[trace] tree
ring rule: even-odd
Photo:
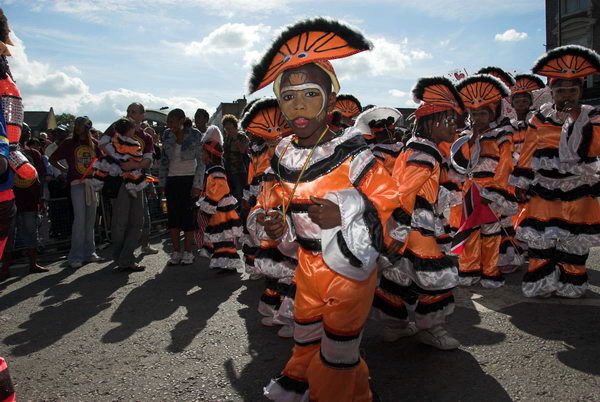
[[[63,114],[56,115],[56,119],[57,125],[62,125],[60,124],[66,125],[73,128],[75,117],[73,114],[67,113],[61,113]]]

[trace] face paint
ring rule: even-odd
[[[280,108],[285,118],[297,128],[305,128],[311,120],[315,119],[323,113],[325,109],[327,100],[324,89],[317,83],[304,83],[292,85],[287,85],[282,88],[279,97]],[[292,81],[291,76],[289,81]]]

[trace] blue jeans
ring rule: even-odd
[[[67,259],[69,263],[82,263],[88,260],[96,252],[95,245],[95,224],[97,204],[95,197],[91,205],[86,205],[85,184],[75,184],[70,187],[74,218],[72,227],[71,244],[71,248]]]

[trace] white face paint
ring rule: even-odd
[[[302,97],[305,103],[305,116],[300,116],[310,120],[321,114],[324,110],[327,104],[327,100],[324,89],[319,84],[313,83],[302,83],[304,84],[292,85],[282,87],[279,95],[280,103],[280,108],[286,119],[291,121],[298,117],[292,108],[285,107],[289,104],[291,104],[296,97]],[[320,96],[320,104],[316,102],[318,96]]]

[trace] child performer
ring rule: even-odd
[[[238,204],[236,198],[231,194],[222,160],[223,149],[217,140],[203,144],[203,160],[206,166],[204,192],[196,204],[206,216],[207,225],[204,234],[204,241],[207,250],[211,250],[209,268],[214,269],[219,269],[221,273],[237,273],[236,269],[242,264],[236,248],[236,241],[242,234],[242,223],[236,210]]]
[[[452,168],[461,175],[463,194],[467,197],[478,191],[483,199],[483,204],[489,204],[493,212],[499,216],[511,216],[517,213],[517,205],[515,197],[508,192],[508,178],[513,168],[511,136],[513,129],[508,119],[499,119],[500,111],[500,101],[509,94],[508,88],[498,79],[490,75],[474,75],[459,82],[457,88],[469,113],[471,121],[471,128],[462,132],[462,136],[451,146],[451,156]],[[504,279],[497,265],[499,254],[502,230],[498,219],[494,222],[486,223],[470,228],[470,232],[463,232],[467,236],[459,262],[460,285],[471,286],[480,281],[484,288],[496,288],[504,285]]]
[[[256,255],[252,258],[254,273],[266,277],[266,287],[260,300],[258,310],[264,317],[261,322],[267,326],[282,325],[278,332],[279,337],[289,338],[293,337],[293,294],[295,288],[292,284],[295,267],[297,263],[297,249],[290,250],[289,256],[284,255],[277,247],[277,242],[269,241],[256,242],[253,236],[247,236],[245,246],[251,247],[256,250]],[[291,134],[292,130],[285,120],[280,109],[277,100],[273,98],[267,98],[254,103],[241,120],[242,128],[250,134],[263,140],[265,149],[257,158],[252,160],[250,171],[254,173],[249,189],[251,207],[255,206],[258,197],[261,196],[261,206],[269,201],[269,194],[263,194],[262,191],[271,191],[275,176],[270,167],[270,162],[274,154],[277,143],[283,138]]]
[[[393,176],[397,183],[400,196],[400,207],[396,209],[387,224],[390,236],[394,239],[390,247],[392,267],[386,267],[376,292],[372,317],[384,323],[383,337],[389,342],[420,331],[417,335],[420,342],[444,350],[456,349],[460,346],[459,342],[448,334],[443,325],[454,309],[452,290],[458,283],[458,271],[452,260],[443,253],[438,240],[447,234],[448,229],[443,213],[451,205],[452,193],[440,185],[443,173],[443,157],[437,145],[452,139],[456,131],[456,116],[463,113],[463,103],[456,89],[448,79],[443,77],[420,79],[413,90],[415,101],[421,103],[416,112],[416,126],[412,137],[395,163]],[[408,322],[407,303],[415,313],[416,327]]]
[[[345,57],[370,49],[372,45],[360,32],[334,20],[322,18],[301,21],[285,29],[253,70],[249,85],[251,93],[272,83],[280,108],[294,135],[280,140],[270,165],[280,185],[273,190],[270,198],[277,198],[281,209],[272,209],[259,203],[248,219],[249,223],[284,247],[289,242],[297,242],[299,246],[295,279],[297,287],[294,310],[294,347],[292,356],[281,374],[265,388],[265,396],[274,401],[317,400],[321,402],[336,401],[370,401],[373,397],[370,391],[368,368],[358,353],[362,331],[370,309],[377,279],[376,260],[384,250],[383,226],[399,202],[394,181],[368,149],[359,131],[352,128],[336,135],[327,125],[327,115],[332,112],[340,86],[333,67],[327,60]]]
[[[374,136],[376,142],[371,148],[372,152],[376,158],[378,158],[389,173],[392,174],[395,162],[404,144],[396,139],[396,129],[403,121],[403,116],[397,109],[388,107],[373,107],[360,114],[357,118],[354,126],[365,134],[367,133]]]
[[[517,188],[517,195],[521,201],[527,200],[526,214],[517,231],[517,238],[528,245],[528,270],[523,279],[522,290],[526,297],[548,297],[554,294],[561,297],[578,298],[586,293],[588,279],[585,265],[591,247],[600,245],[600,208],[597,198],[600,194],[600,182],[598,174],[600,170],[600,111],[597,107],[580,104],[585,77],[600,72],[600,56],[592,50],[577,45],[569,45],[553,49],[538,60],[532,69],[533,73],[551,78],[549,84],[554,102],[543,104],[530,120],[517,166],[511,177],[510,183]]]
[[[139,191],[143,190],[147,185],[146,177],[140,169],[125,171],[120,167],[121,163],[131,160],[140,162],[143,156],[141,144],[137,140],[133,138],[136,129],[135,122],[127,118],[122,118],[114,123],[115,134],[112,137],[107,135],[100,137],[99,146],[103,154],[99,159],[95,161],[93,166],[95,169],[92,179],[88,179],[92,185],[95,191],[101,191],[105,181],[108,176],[122,176],[125,187],[132,198],[136,198]]]

